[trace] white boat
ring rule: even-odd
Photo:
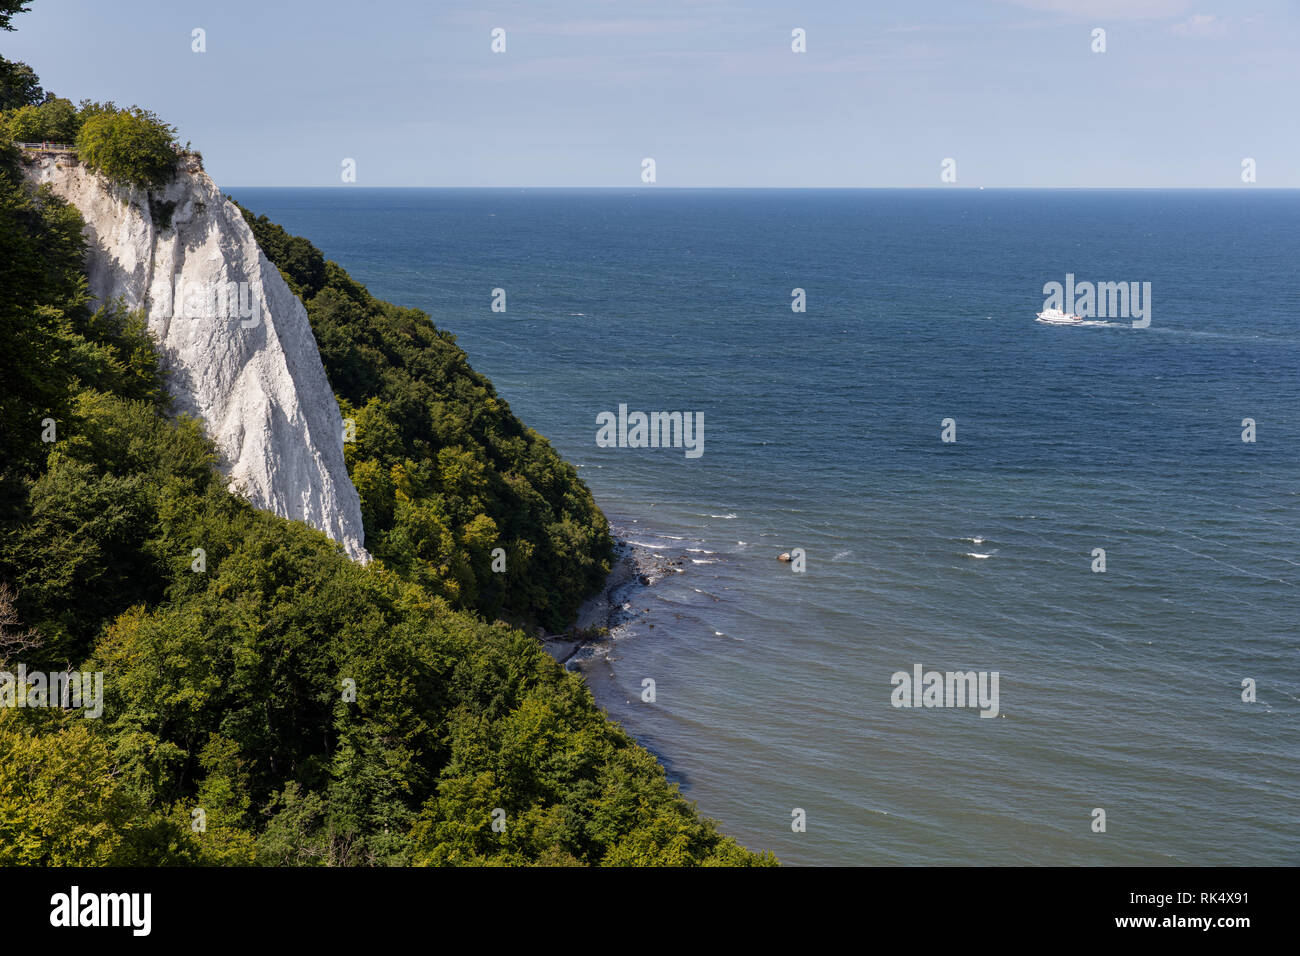
[[[1064,325],[1069,325],[1081,323],[1084,319],[1080,316],[1075,314],[1069,314],[1057,308],[1051,308],[1037,314],[1037,321],[1047,324]]]

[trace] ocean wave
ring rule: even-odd
[[[698,559],[692,558],[691,560],[693,564],[709,564],[718,563],[718,561],[714,559]]]
[[[992,553],[983,553],[967,552],[965,556],[976,559],[986,559],[992,557]]]
[[[630,540],[629,539],[628,544],[638,547],[655,550],[661,550],[669,548],[671,545],[663,544],[656,544]]]
[[[705,549],[699,548],[686,548],[685,550],[689,553],[717,554],[717,552]]]
[[[711,518],[728,519],[736,519],[738,516],[734,513],[727,514],[710,514],[707,516]]]

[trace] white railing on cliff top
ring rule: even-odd
[[[64,144],[47,142],[41,143],[13,142],[16,147],[33,151],[45,151],[76,152],[76,146],[72,144]],[[187,150],[178,143],[171,143],[173,150],[179,155],[194,155],[194,150]]]

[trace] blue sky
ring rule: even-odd
[[[0,34],[0,55],[28,62],[58,95],[146,105],[174,124],[204,154],[206,167],[220,185],[339,185],[343,158],[356,159],[356,186],[638,186],[643,157],[655,158],[658,187],[940,187],[941,162],[956,159],[957,187],[1241,187],[1242,158],[1257,160],[1257,188],[1300,186],[1300,5],[1291,0],[999,0],[880,2],[727,2],[723,0],[511,0],[498,3],[304,0],[195,2],[181,0],[33,0],[31,12],[15,17],[16,33]],[[791,30],[806,30],[807,53],[791,52]],[[191,31],[205,29],[207,52],[191,52]],[[506,53],[492,53],[490,33],[506,30]],[[1106,53],[1092,52],[1094,27],[1106,30]]]

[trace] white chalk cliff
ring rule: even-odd
[[[232,489],[261,509],[314,526],[341,544],[354,560],[367,561],[358,495],[347,473],[343,452],[343,424],[305,309],[261,250],[238,209],[223,196],[195,158],[182,159],[179,173],[167,188],[151,191],[111,182],[78,162],[70,152],[28,156],[24,172],[35,183],[49,183],[56,194],[76,207],[84,219],[90,248],[87,265],[90,293],[103,303],[121,297],[129,309],[146,308],[150,330],[158,342],[177,410],[201,417],[221,456],[220,466]]]

